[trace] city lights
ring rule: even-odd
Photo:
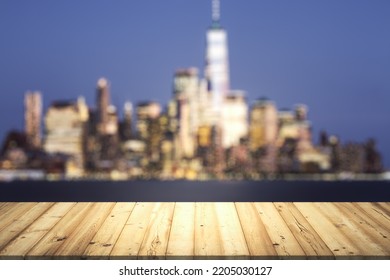
[[[364,143],[351,142],[343,144],[336,136],[321,132],[319,144],[313,143],[312,127],[309,118],[309,111],[307,105],[299,104],[292,110],[278,109],[274,101],[262,97],[249,105],[244,90],[230,89],[230,75],[227,31],[220,24],[220,1],[214,0],[212,4],[211,24],[206,33],[205,63],[203,73],[194,67],[179,69],[174,73],[172,98],[165,105],[151,100],[132,105],[131,100],[117,107],[111,102],[111,82],[105,77],[98,78],[96,86],[96,106],[88,106],[83,97],[73,101],[54,101],[43,114],[42,104],[43,92],[27,92],[25,96],[25,128],[23,132],[11,131],[5,139],[0,160],[1,179],[27,177],[63,179],[63,178],[176,179],[202,180],[207,179],[239,179],[284,178],[286,174],[297,176],[311,174],[343,174],[348,177],[357,174],[379,174],[383,171],[381,155],[377,150],[374,139],[369,139]],[[43,115],[44,128],[40,127]],[[120,113],[123,106],[123,119]]]

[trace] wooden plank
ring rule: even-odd
[[[359,249],[353,243],[344,233],[340,231],[339,226],[334,224],[332,220],[328,217],[323,215],[323,214],[318,207],[319,203],[293,203],[299,210],[302,214],[309,222],[316,231],[321,238],[331,250],[335,256],[341,256],[356,255],[360,253]]]
[[[254,203],[255,206],[264,224],[269,236],[278,255],[282,258],[286,256],[301,257],[306,255],[299,243],[275,207],[273,203]]]
[[[354,217],[350,215],[345,215],[338,210],[332,203],[294,203],[297,207],[310,223],[334,254],[335,255],[341,257],[349,257],[353,258],[357,256],[364,256],[383,255],[381,248],[371,242],[373,241],[363,234],[360,228],[355,226],[351,221]]]
[[[223,248],[222,244],[219,240],[219,226],[217,220],[217,216],[214,208],[212,203],[195,203],[195,241],[194,245],[195,249],[195,256],[215,256],[222,255]],[[211,224],[215,224],[214,230],[211,230]]]
[[[346,209],[340,210],[339,204],[340,206],[343,203],[325,203],[320,205],[333,220],[335,223],[339,223],[341,225],[345,225],[348,227],[341,227],[341,230],[345,231],[349,234],[349,238],[353,240],[362,251],[362,255],[369,256],[384,256],[388,255],[387,250],[388,244],[383,246],[382,245],[383,238],[379,238],[377,232],[366,226],[360,218],[357,221],[358,215],[354,215],[354,212],[350,209]]]
[[[91,257],[108,258],[119,236],[134,207],[136,203],[116,203],[111,212],[107,217],[107,218],[96,234],[88,245],[84,253],[84,257]]]
[[[287,225],[307,256],[310,256],[311,258],[321,256],[321,258],[327,257],[334,258],[334,256],[332,252],[327,246],[310,224],[303,216],[293,203],[273,203],[279,212],[284,221]]]
[[[343,207],[345,212],[346,211],[353,211],[354,215],[356,215],[360,222],[368,226],[377,232],[382,238],[384,234],[390,234],[390,217],[388,217],[389,219],[387,220],[383,218],[383,216],[379,219],[372,215],[373,210],[372,209],[368,211],[367,211],[362,207],[359,205],[366,204],[369,206],[372,203],[358,203],[354,202],[356,203],[340,203],[336,206]]]
[[[378,203],[374,203],[376,204],[383,208],[384,209],[388,210],[387,211],[387,215],[390,216],[390,202],[376,202]]]
[[[387,217],[390,217],[390,203],[382,203],[376,202],[378,203],[374,203],[374,207],[376,207],[382,211],[383,212],[384,212]]]
[[[244,234],[249,251],[251,256],[254,257],[277,256],[277,253],[270,238],[262,221],[259,214],[256,209],[253,203],[235,203],[236,208]]]
[[[239,218],[234,203],[215,203],[215,207],[219,224],[220,226],[221,240],[224,244],[224,253],[229,256],[233,258],[237,257],[240,258],[248,258],[249,252]]]
[[[9,211],[7,210],[15,206],[16,203],[8,202],[3,202],[1,203],[0,204],[0,215],[3,212]]]
[[[176,258],[179,257],[183,257],[187,259],[192,259],[194,255],[194,238],[195,210],[195,203],[176,203],[170,233],[167,250],[167,258],[172,257]]]
[[[350,204],[344,203],[335,203],[333,204],[326,204],[326,206],[329,206],[330,211],[335,208],[341,212],[337,212],[344,216],[348,218],[348,219],[354,227],[354,231],[357,233],[361,233],[361,239],[367,242],[371,242],[376,245],[375,248],[381,253],[378,255],[390,255],[390,239],[388,239],[389,231],[385,229],[380,225],[371,220],[362,212],[358,209],[353,206],[351,202]]]
[[[297,256],[295,245],[301,247],[301,257],[327,254],[321,250],[321,239],[336,257],[355,257],[389,256],[390,250],[389,236],[390,218],[387,211],[390,204],[382,203],[234,203],[137,203],[131,211],[128,203],[106,203],[103,208],[101,203],[57,203],[50,207],[51,203],[5,203],[0,214],[0,246],[4,246],[0,252],[0,256],[37,257],[50,257],[54,256],[73,257],[104,255],[114,258],[126,256],[144,258],[173,258],[183,256],[199,258],[212,257],[241,258],[266,255]],[[113,246],[103,246],[106,244],[116,244]],[[278,240],[280,245],[273,245]]]
[[[195,203],[195,245],[195,256],[223,256],[223,243],[219,241],[220,235],[219,233],[220,227],[218,223],[216,211],[212,203]]]
[[[26,258],[46,257],[51,257],[64,242],[77,228],[83,220],[85,216],[92,207],[93,203],[86,203],[77,203],[49,232],[26,254]]]
[[[136,204],[118,239],[114,246],[113,250],[111,251],[110,258],[127,257],[137,258],[144,237],[153,209],[159,206],[155,203],[136,203]]]
[[[206,257],[213,258],[218,258],[222,257],[229,258],[249,258],[249,252],[237,212],[233,203],[196,203],[195,216],[195,258],[202,258]]]
[[[0,249],[2,249],[6,244],[17,236],[30,225],[39,217],[55,203],[38,203],[27,211],[23,215],[16,219],[10,224],[2,230],[0,232]]]
[[[33,223],[16,238],[9,243],[0,253],[1,256],[23,257],[45,234],[76,204],[74,203],[57,203],[53,206]]]
[[[6,211],[0,214],[0,231],[7,227],[8,226],[20,217],[25,213],[38,204],[35,202],[31,203],[16,203],[10,208]]]
[[[145,258],[150,259],[166,259],[166,254],[173,215],[175,203],[161,203],[152,211],[151,218],[146,231],[145,230],[145,235],[138,254],[138,258],[141,259]]]
[[[54,254],[56,256],[71,256],[69,257],[78,256],[82,256],[82,255],[93,237],[99,229],[111,211],[115,204],[116,203],[94,203],[79,226],[75,228],[75,229],[56,251]]]
[[[360,211],[365,213],[369,218],[369,219],[382,226],[388,231],[386,232],[390,232],[390,216],[389,216],[379,207],[372,203],[353,203],[354,207],[358,208]]]

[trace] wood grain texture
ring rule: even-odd
[[[172,220],[175,203],[157,203],[151,214],[149,222],[145,232],[144,238],[142,243],[138,254],[138,258],[155,259],[165,259],[168,243]]]
[[[193,258],[197,259],[214,258],[220,259],[277,258],[359,258],[381,258],[390,259],[390,226],[390,203],[293,203],[0,203],[0,258],[67,258],[96,258],[161,259]]]
[[[9,202],[3,202],[1,203],[0,204],[0,217],[1,215],[1,214],[7,212],[5,211],[9,211],[7,210],[16,206],[14,205],[17,203],[13,202],[15,203]]]
[[[379,240],[381,237],[376,230],[374,230],[362,219],[361,215],[358,215],[354,209],[349,207],[345,208],[341,203],[323,203],[317,207],[326,215],[332,219],[334,224],[338,225],[340,227],[340,231],[352,241],[360,251],[361,256],[370,254],[379,256],[388,254],[387,250],[390,244],[387,239],[383,240]],[[382,246],[381,241],[385,241],[384,242]]]
[[[95,235],[89,243],[83,255],[86,257],[91,257],[108,258],[119,236],[135,205],[135,203],[116,203],[111,212],[107,217],[103,224]]]
[[[359,229],[363,230],[366,234],[372,236],[372,237],[378,245],[383,244],[383,248],[390,256],[390,240],[388,236],[390,232],[389,228],[382,224],[383,223],[378,222],[365,212],[365,211],[358,207],[357,203],[342,203],[344,204],[338,203],[340,204],[335,205],[340,208],[344,212],[351,211],[355,217],[356,224],[359,226]]]
[[[384,203],[373,203],[372,206],[373,209],[378,213],[386,220],[390,220],[390,211],[388,205]]]
[[[195,222],[195,203],[176,203],[169,238],[167,250],[167,258],[173,257],[175,258],[178,256],[188,259],[193,258],[194,254],[194,240],[195,236],[194,232]]]
[[[249,258],[249,252],[237,213],[233,203],[196,203],[195,220],[195,257],[213,257],[228,256],[231,258]]]
[[[251,257],[277,256],[277,253],[256,208],[253,203],[235,203],[236,208],[245,238]]]
[[[386,213],[389,217],[390,215],[390,203],[380,202],[376,202],[378,203],[374,203],[374,205],[378,205],[377,206],[382,208]]]
[[[39,203],[35,205],[22,215],[16,219],[14,219],[12,223],[7,226],[0,231],[0,249],[4,248],[7,243],[15,238],[24,230],[43,214],[46,211],[55,203]]]
[[[22,232],[14,239],[10,242],[0,251],[0,255],[5,256],[13,256],[23,258],[28,251],[43,237],[58,223],[71,208],[75,206],[76,203],[57,203],[48,210],[38,219]]]
[[[290,229],[286,224],[273,203],[255,203],[255,206],[264,224],[268,234],[277,253],[280,257],[291,256],[307,256],[298,241],[293,234]]]
[[[83,218],[81,222],[82,226],[76,227],[62,243],[56,251],[55,250],[54,256],[78,256],[82,255],[93,237],[100,228],[100,227],[112,209],[115,203],[93,203],[90,208]]]
[[[310,223],[325,243],[332,251],[335,256],[349,257],[353,258],[356,256],[368,256],[383,255],[383,251],[376,244],[372,244],[370,238],[362,232],[360,228],[353,224],[351,215],[343,215],[335,206],[328,203],[319,203],[315,204],[311,203],[294,203],[297,207]]]
[[[27,212],[36,205],[38,204],[34,202],[34,203],[13,204],[13,207],[10,208],[0,214],[0,231],[7,227],[21,216]]]
[[[83,224],[80,224],[88,211],[92,207],[92,203],[77,203],[47,234],[26,254],[26,258],[52,257],[65,240],[79,227],[82,228]]]
[[[379,224],[386,229],[386,231],[390,233],[390,216],[388,216],[379,206],[379,208],[374,205],[376,204],[366,203],[351,203],[354,207],[358,209],[366,215],[368,220],[372,221],[378,224]]]
[[[146,232],[153,209],[159,206],[154,203],[136,203],[136,204],[118,239],[113,249],[110,254],[111,257],[126,257],[137,258],[142,243]]]
[[[318,234],[293,203],[274,203],[279,213],[307,256],[315,257],[320,256],[329,256],[329,258],[335,258],[332,252],[326,245]]]

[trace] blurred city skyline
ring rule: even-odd
[[[43,92],[44,112],[54,100],[75,99],[79,96],[85,96],[89,105],[95,104],[95,87],[98,77],[105,76],[111,83],[111,101],[122,112],[122,106],[127,100],[135,104],[141,101],[154,100],[164,105],[172,96],[172,79],[176,69],[191,67],[204,68],[205,46],[205,30],[210,26],[210,0],[188,2],[180,1],[166,1],[152,5],[138,1],[95,1],[56,3],[41,0],[39,4],[26,2],[22,5],[7,1],[0,12],[0,34],[2,34],[0,74],[4,92],[0,97],[0,113],[3,120],[0,125],[2,140],[9,129],[22,129],[24,121],[23,97],[27,90],[37,90]],[[386,1],[317,1],[313,3],[309,1],[272,1],[247,1],[243,3],[222,0],[222,24],[228,33],[231,87],[245,90],[249,104],[259,97],[267,97],[275,102],[279,109],[301,103],[308,105],[315,143],[320,129],[336,135],[343,141],[364,141],[371,137],[376,139],[378,149],[382,153],[385,167],[390,166],[390,134],[384,129],[390,125],[390,95],[390,37],[387,33],[390,19],[386,16],[390,10],[390,4]]]

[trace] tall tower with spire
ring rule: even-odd
[[[206,77],[209,92],[212,98],[212,109],[214,117],[213,124],[218,124],[221,114],[225,97],[227,96],[230,87],[229,76],[229,64],[228,57],[227,34],[220,24],[220,0],[212,0],[212,23],[206,34],[206,36],[205,79]]]
[[[209,129],[210,144],[206,153],[207,157],[205,165],[210,167],[212,172],[219,176],[224,168],[224,155],[223,144],[225,141],[223,113],[226,98],[229,92],[229,68],[228,57],[227,34],[225,30],[221,27],[220,20],[220,0],[212,0],[212,20],[211,25],[208,29],[206,35],[205,71],[204,76],[206,81],[207,87],[208,104],[207,108],[207,125]]]

